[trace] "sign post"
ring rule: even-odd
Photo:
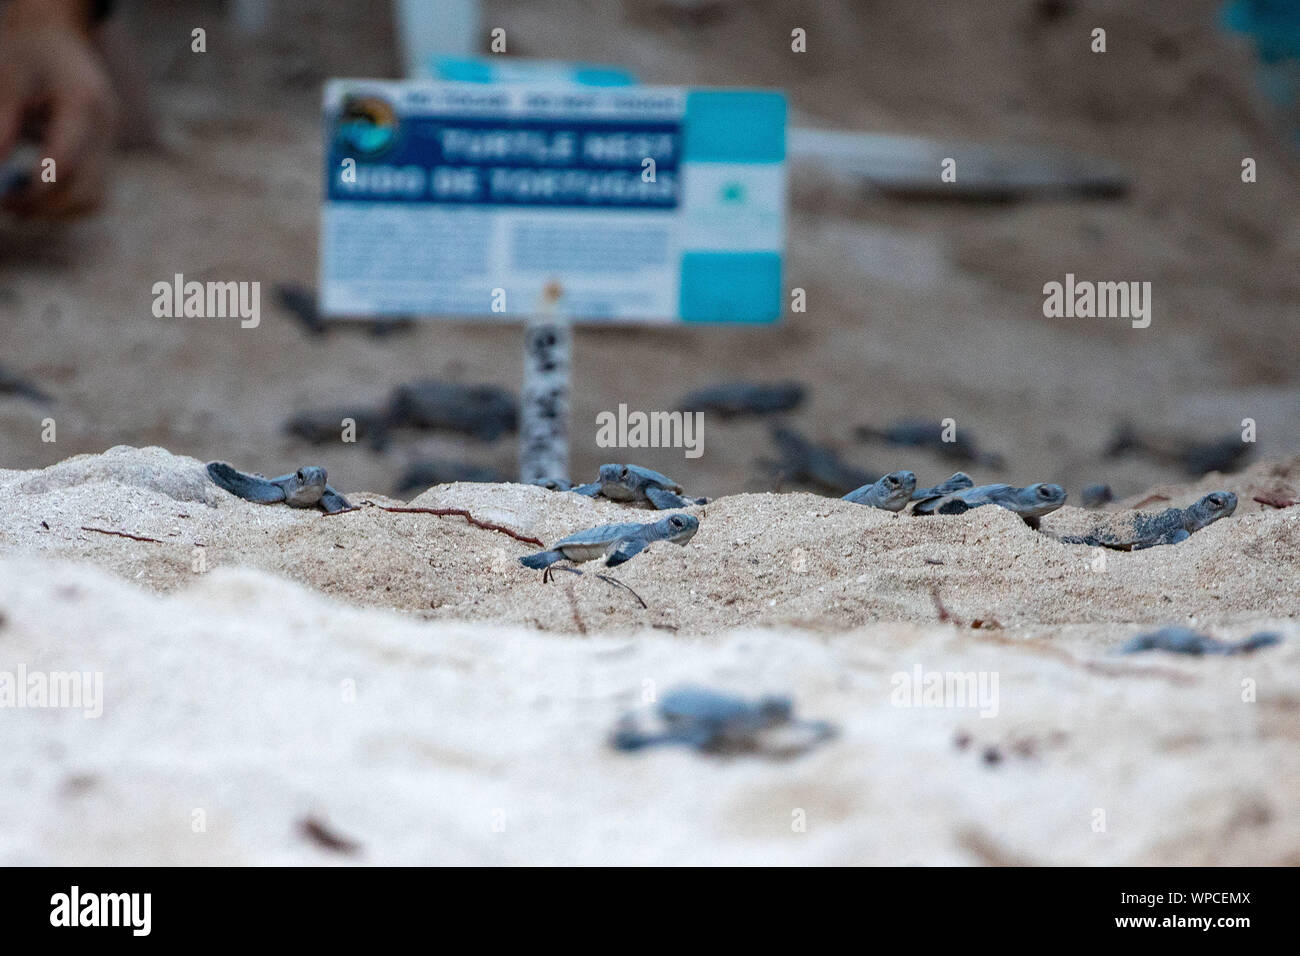
[[[563,290],[559,283],[553,281],[544,288],[542,306],[529,319],[525,328],[524,368],[520,410],[519,445],[520,482],[569,477],[569,425],[571,374],[571,325],[562,305]]]

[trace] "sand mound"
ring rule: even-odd
[[[1050,536],[1087,528],[1097,516],[1069,507],[1046,519],[1039,534],[1005,510],[989,507],[958,516],[911,518],[808,494],[755,494],[724,497],[694,511],[701,516],[701,530],[686,547],[656,544],[616,573],[650,605],[589,575],[546,584],[516,561],[535,546],[453,516],[391,513],[369,506],[341,515],[250,504],[203,483],[201,463],[157,449],[115,448],[100,456],[82,456],[37,472],[0,472],[0,544],[10,551],[91,561],[133,581],[164,591],[190,585],[196,575],[226,566],[253,567],[298,581],[352,604],[385,607],[428,618],[486,621],[568,632],[606,633],[658,628],[686,635],[754,625],[838,631],[878,621],[938,622],[940,605],[957,620],[1036,634],[1067,624],[1125,625],[1098,630],[1098,639],[1111,644],[1132,633],[1131,625],[1173,622],[1248,626],[1256,617],[1293,617],[1300,607],[1300,509],[1273,509],[1253,502],[1254,494],[1292,490],[1300,481],[1300,460],[1260,465],[1234,476],[1211,476],[1192,486],[1157,489],[1150,495],[1183,506],[1216,486],[1238,493],[1238,512],[1179,545],[1125,554],[1063,544]],[[411,507],[464,509],[477,519],[548,543],[584,527],[612,521],[653,520],[654,512],[522,485],[454,484],[429,489]],[[344,489],[355,502],[401,505],[390,499]]]
[[[532,546],[458,518],[363,509],[338,516],[249,504],[194,484],[201,463],[157,449],[116,449],[35,472],[0,472],[0,703],[8,675],[98,674],[102,695],[65,709],[5,706],[0,742],[16,771],[0,791],[0,863],[863,863],[1300,864],[1300,626],[1295,622],[1300,509],[1263,509],[1251,493],[1295,483],[1298,461],[1166,491],[1179,504],[1216,485],[1242,496],[1240,511],[1177,546],[1108,555],[1104,571],[1092,568],[1093,549],[1065,546],[994,507],[959,516],[912,519],[805,494],[732,496],[699,508],[701,531],[686,548],[657,544],[618,572],[651,606],[588,576],[545,585],[513,560]],[[792,693],[800,715],[835,722],[839,736],[793,761],[709,757],[677,749],[618,754],[605,741],[619,716],[679,684],[702,684],[743,694]],[[544,541],[592,523],[653,517],[612,503],[514,485],[449,485],[429,490],[414,505],[455,508]],[[1284,643],[1241,658],[1116,657],[1114,646],[1150,624],[1186,620],[1225,639],[1273,629]],[[934,681],[981,691],[925,696]]]

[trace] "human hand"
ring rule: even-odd
[[[89,7],[85,0],[14,0],[0,16],[0,161],[9,156],[25,128],[34,122],[40,124],[39,156],[54,161],[52,182],[46,182],[39,164],[26,186],[4,200],[4,207],[26,217],[61,218],[77,216],[93,209],[100,203],[117,124],[118,108],[113,89],[92,40]]]

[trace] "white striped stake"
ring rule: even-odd
[[[520,481],[527,483],[540,479],[569,477],[569,437],[568,432],[571,374],[572,336],[570,319],[560,304],[564,292],[558,282],[551,282],[544,289],[541,306],[526,324],[519,448]]]

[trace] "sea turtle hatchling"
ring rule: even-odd
[[[29,380],[4,366],[0,364],[0,395],[12,395],[28,399],[37,403],[50,403],[52,398]]]
[[[918,501],[912,512],[918,515],[942,514],[946,515],[961,514],[974,508],[990,505],[997,505],[1012,511],[1021,516],[1030,527],[1037,529],[1039,518],[1060,508],[1066,500],[1067,493],[1059,484],[1037,483],[1021,488],[1006,484],[994,484],[970,487],[942,496]]]
[[[520,565],[535,569],[544,569],[544,579],[548,578],[553,564],[561,560],[582,563],[606,556],[605,566],[612,567],[622,564],[654,542],[663,540],[684,546],[698,530],[699,519],[693,515],[674,513],[652,523],[618,523],[602,525],[583,530],[562,539],[546,550],[519,558]],[[573,569],[563,568],[576,573],[582,573]]]
[[[434,380],[420,380],[399,385],[394,390],[388,403],[386,424],[390,429],[403,427],[424,430],[446,430],[466,434],[487,442],[495,441],[503,434],[516,431],[518,423],[518,402],[514,395],[498,387],[484,384],[470,385]]]
[[[285,422],[284,428],[287,433],[314,445],[342,442],[344,433],[343,422],[349,420],[354,424],[355,438],[366,440],[370,447],[377,451],[383,450],[388,442],[386,415],[385,410],[355,406],[343,406],[298,412]]]
[[[974,486],[974,480],[964,472],[958,471],[943,482],[932,487],[915,489],[911,496],[911,500],[918,501],[934,498],[943,497]]]
[[[575,492],[590,497],[602,496],[615,501],[626,502],[647,502],[660,511],[706,504],[707,498],[684,498],[682,485],[665,476],[648,468],[627,464],[605,464],[600,467],[596,482],[569,489]]]
[[[223,462],[212,462],[207,465],[207,472],[216,485],[239,497],[258,504],[283,503],[296,508],[317,507],[330,514],[349,510],[353,507],[348,500],[329,485],[325,469],[318,466],[306,466],[293,473],[270,479],[241,472]]]
[[[1232,655],[1251,652],[1260,648],[1279,644],[1282,639],[1280,635],[1272,632],[1258,632],[1240,641],[1233,642],[1223,641],[1181,626],[1174,625],[1161,628],[1153,632],[1138,635],[1117,650],[1120,654],[1130,654],[1155,650],[1192,655]]]
[[[567,491],[576,489],[572,482],[565,478],[549,477],[544,477],[531,480],[528,484],[538,486],[553,491]]]
[[[703,688],[685,687],[666,692],[655,710],[662,727],[658,729],[645,728],[635,714],[626,715],[616,727],[610,742],[616,750],[633,751],[660,744],[683,744],[704,752],[719,754],[758,752],[776,756],[790,756],[834,735],[834,728],[825,721],[795,721],[793,702],[784,696],[763,696],[755,702]]]
[[[1114,494],[1109,484],[1100,483],[1089,485],[1084,487],[1081,493],[1082,504],[1085,509],[1094,510],[1099,509],[1114,500]]]
[[[843,496],[843,500],[871,507],[894,512],[902,511],[911,499],[916,485],[916,476],[912,471],[901,470],[887,474],[872,484],[863,486]]]
[[[495,468],[452,459],[429,459],[410,463],[399,475],[395,491],[400,495],[407,495],[416,490],[422,491],[438,485],[457,483],[501,483],[506,481],[506,476]]]
[[[1125,513],[1108,515],[1106,521],[1084,535],[1064,535],[1058,539],[1065,543],[1086,545],[1127,551],[1178,543],[1188,538],[1193,533],[1220,519],[1232,515],[1237,505],[1237,495],[1226,491],[1216,491],[1206,495],[1187,508],[1170,508],[1155,514],[1134,511]]]
[[[845,463],[834,448],[813,442],[792,428],[778,425],[769,431],[778,456],[777,461],[758,459],[781,484],[791,483],[838,495],[844,494],[847,490],[874,483],[881,476],[880,472],[868,472]]]
[[[951,461],[985,465],[992,468],[1002,468],[1004,463],[1000,455],[985,452],[979,449],[967,431],[948,436],[942,422],[919,420],[910,420],[895,423],[882,428],[862,425],[855,429],[855,437],[862,441],[875,441],[897,446],[914,447],[928,449]]]
[[[738,417],[766,415],[792,411],[805,400],[806,388],[795,381],[765,384],[745,382],[729,382],[699,389],[684,396],[678,403],[680,409],[687,412],[698,411],[710,413],[724,420]]]

